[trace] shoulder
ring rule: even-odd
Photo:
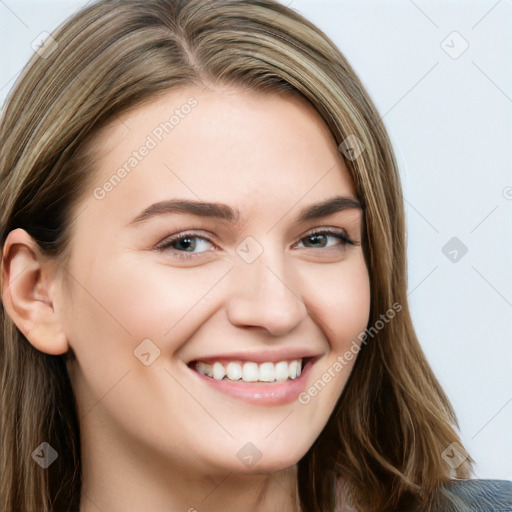
[[[441,487],[433,498],[434,512],[512,512],[512,481],[500,480],[465,479],[452,479]],[[359,512],[360,509],[352,499],[349,486],[343,479],[339,478],[336,486],[335,499],[336,504],[335,512]]]
[[[441,506],[438,512],[512,512],[512,482],[504,480],[486,480],[476,479],[464,480],[454,479],[445,484],[440,491],[440,496]]]

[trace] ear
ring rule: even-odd
[[[24,229],[15,229],[8,234],[4,247],[1,268],[2,300],[5,311],[31,344],[38,350],[51,355],[58,355],[68,352],[69,346],[54,304],[59,292],[57,266],[55,262],[43,254],[39,246]]]

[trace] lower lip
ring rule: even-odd
[[[306,387],[308,378],[315,360],[309,360],[305,365],[300,376],[295,379],[286,381],[281,383],[267,384],[260,383],[256,384],[241,381],[218,380],[204,375],[192,369],[190,369],[196,376],[212,388],[227,395],[252,403],[262,405],[281,405],[290,403],[296,400],[298,396]]]

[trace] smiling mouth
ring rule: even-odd
[[[300,359],[284,360],[276,363],[270,362],[257,363],[250,361],[215,361],[207,362],[199,360],[190,362],[188,365],[191,369],[205,376],[218,381],[223,381],[257,384],[266,384],[281,383],[297,379],[308,362],[314,358],[298,358]]]

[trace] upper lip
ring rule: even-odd
[[[276,363],[282,361],[289,361],[299,359],[315,358],[320,356],[320,354],[311,352],[310,350],[295,348],[288,348],[290,349],[270,350],[251,352],[243,351],[220,354],[200,356],[190,360],[187,364],[198,361],[211,362],[223,360],[244,361],[249,361],[258,363],[271,362]]]

